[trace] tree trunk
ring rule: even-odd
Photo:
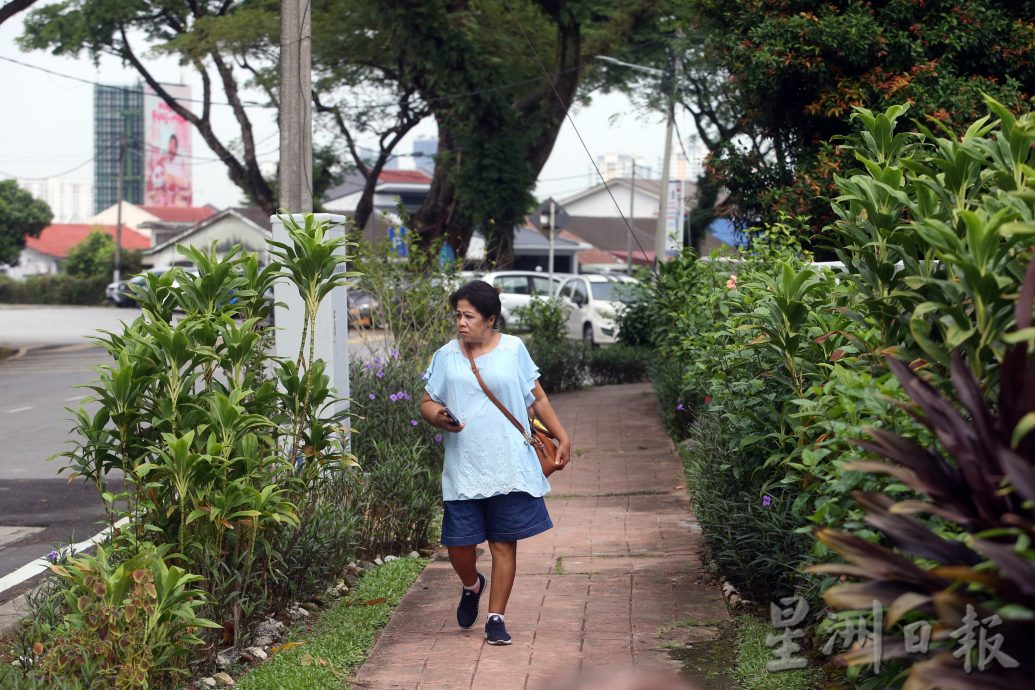
[[[469,219],[462,218],[457,211],[457,203],[456,190],[452,180],[452,175],[462,162],[463,151],[453,151],[455,145],[450,126],[445,117],[436,112],[436,120],[438,128],[438,151],[450,152],[445,158],[436,158],[436,165],[430,189],[421,206],[413,216],[414,231],[419,235],[419,247],[426,251],[440,239],[449,243],[459,257],[463,257],[466,253],[474,228]]]

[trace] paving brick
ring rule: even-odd
[[[570,466],[552,478],[553,492],[546,501],[556,528],[519,544],[518,575],[505,619],[515,644],[505,648],[485,645],[482,630],[487,603],[483,598],[481,618],[472,630],[462,631],[454,623],[459,584],[443,552],[435,558],[402,601],[352,686],[359,688],[474,688],[537,690],[560,687],[579,672],[598,673],[659,669],[674,675],[680,667],[662,647],[656,633],[665,624],[686,618],[720,621],[727,616],[719,591],[704,571],[700,555],[703,544],[699,526],[689,509],[680,462],[663,431],[649,385],[599,387],[550,398],[573,438],[576,453]],[[490,557],[483,545],[478,559],[481,572],[491,578]]]

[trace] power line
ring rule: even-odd
[[[9,57],[0,55],[0,59],[7,62],[62,78],[94,86],[99,86],[122,90],[129,93],[150,94],[143,89],[130,86],[121,86],[109,84],[55,71],[47,68],[20,61]],[[241,105],[248,107],[273,108],[272,105],[249,101],[242,101]],[[205,104],[204,100],[189,98],[173,98],[176,102],[195,103]],[[233,104],[222,102],[209,102],[209,105],[227,106],[232,107]]]
[[[27,68],[39,71],[58,77],[89,85],[120,89],[130,93],[149,94],[144,89],[131,86],[120,86],[83,78],[0,55],[1,60]],[[551,80],[552,76],[531,78],[480,89],[434,97],[423,101],[428,104],[465,98],[509,89],[533,83]],[[384,101],[386,102],[351,105],[339,105],[340,109],[357,111],[371,109],[392,107],[398,105],[398,101]],[[241,101],[242,106],[255,108],[276,109],[276,105],[251,101]],[[193,98],[173,98],[176,102],[205,104],[205,100]],[[580,69],[587,63],[557,72],[554,77]],[[233,107],[232,103],[210,101],[209,105]]]
[[[66,170],[50,175],[34,177],[26,177],[14,175],[0,170],[0,174],[5,175],[10,178],[20,179],[30,181],[44,181],[50,178],[60,177],[80,169],[93,162],[97,159],[100,154],[98,153],[90,158]],[[110,141],[100,150],[103,152],[110,148],[115,144],[119,142],[117,138]]]

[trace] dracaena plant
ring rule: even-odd
[[[915,491],[918,497],[897,501],[881,493],[856,493],[856,500],[865,512],[865,521],[883,536],[880,544],[835,530],[820,530],[818,539],[843,556],[846,562],[813,566],[813,571],[862,580],[832,586],[823,596],[831,606],[841,609],[865,609],[875,601],[885,608],[884,627],[900,635],[884,642],[884,657],[907,666],[906,688],[1030,688],[1030,651],[1035,643],[1035,501],[1035,393],[1035,358],[1031,351],[1032,304],[1035,297],[1035,259],[1029,265],[1013,314],[1018,331],[1003,358],[998,393],[991,402],[958,350],[951,360],[952,397],[942,394],[901,361],[889,359],[888,364],[915,405],[914,415],[937,439],[939,447],[925,448],[888,430],[874,428],[860,445],[887,460],[851,462],[846,469],[891,476]],[[903,626],[931,622],[931,648],[925,653],[912,653]],[[960,631],[977,622],[990,628],[981,631],[981,645],[961,650]],[[871,661],[871,649],[859,649],[844,655],[849,665]],[[986,634],[1001,643],[998,656],[985,646]]]
[[[96,338],[113,358],[89,387],[100,406],[95,413],[82,406],[76,413],[73,448],[64,454],[68,471],[96,484],[104,497],[112,524],[127,517],[126,538],[133,545],[150,543],[171,545],[166,561],[200,576],[197,587],[207,595],[203,613],[218,624],[225,642],[239,642],[251,615],[283,604],[277,579],[302,576],[283,564],[303,562],[291,556],[311,506],[335,473],[352,462],[345,448],[342,418],[326,412],[336,397],[308,339],[309,356],[281,362],[268,351],[270,341],[268,293],[275,280],[290,280],[305,298],[309,338],[319,302],[348,275],[339,272],[345,241],[328,237],[325,226],[308,218],[303,227],[289,223],[289,241],[280,245],[270,266],[260,267],[256,256],[242,254],[236,247],[220,256],[215,250],[180,249],[195,269],[175,269],[146,281],[135,293],[142,315],[120,331]],[[118,471],[123,476],[124,491],[112,492],[111,473]],[[127,557],[118,549],[112,559]]]

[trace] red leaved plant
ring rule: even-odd
[[[942,395],[902,362],[891,358],[887,363],[917,407],[910,412],[935,435],[942,449],[926,448],[884,429],[870,429],[870,440],[858,444],[888,460],[847,464],[846,469],[890,475],[917,492],[925,499],[896,502],[884,494],[857,492],[855,498],[866,514],[866,522],[882,534],[884,544],[873,543],[853,535],[828,529],[818,531],[818,538],[848,562],[816,565],[809,570],[861,580],[834,585],[823,597],[835,609],[868,609],[875,599],[884,607],[884,659],[898,659],[911,666],[903,690],[1032,688],[1031,650],[1035,649],[1035,463],[1035,427],[1035,358],[1029,351],[1035,282],[1035,259],[1029,264],[1015,309],[1018,332],[1001,363],[997,402],[991,405],[958,352],[954,353],[951,370],[955,401]],[[999,651],[1021,663],[1010,669],[985,654],[983,671],[977,668],[979,644],[961,653],[960,632],[970,605],[979,625],[987,624],[987,638],[1001,634]],[[908,653],[905,637],[889,638],[906,623],[923,620],[931,622],[931,648],[925,653]],[[846,664],[872,663],[872,649],[852,649],[840,658]],[[937,516],[924,521],[915,515]]]

